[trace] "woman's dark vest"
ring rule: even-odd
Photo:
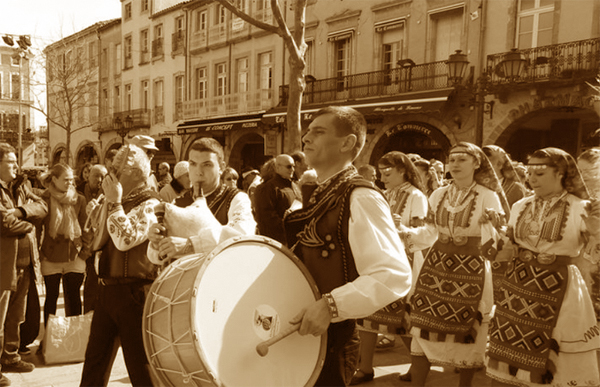
[[[154,280],[158,274],[158,267],[149,261],[147,254],[148,240],[126,251],[121,251],[117,249],[111,238],[108,241],[100,251],[99,270],[98,274],[100,278],[137,278],[149,280]],[[160,199],[159,194],[149,188],[122,204],[126,214],[139,205],[152,198]]]

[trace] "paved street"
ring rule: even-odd
[[[11,373],[5,374],[12,380],[12,386],[33,387],[77,387],[79,384],[83,363],[46,366],[41,356],[36,353],[42,334],[37,339],[31,346],[32,354],[25,356],[25,360],[35,363],[36,368],[33,372],[21,374]],[[381,386],[383,387],[392,386],[401,387],[412,385],[406,382],[399,382],[398,373],[404,373],[409,369],[410,358],[407,351],[398,336],[395,346],[390,349],[377,351],[374,358],[375,370],[375,379],[371,382],[360,385],[366,387]],[[446,387],[458,386],[458,374],[451,369],[445,370],[441,367],[433,367],[428,379],[427,386]],[[109,384],[110,387],[131,386],[125,367],[121,350],[120,349],[113,368]],[[485,376],[485,372],[481,370],[475,375],[474,386],[481,387],[490,386],[490,380]],[[64,316],[64,310],[61,296],[57,313]],[[39,286],[41,301],[43,306],[43,286]]]

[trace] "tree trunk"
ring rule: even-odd
[[[301,120],[301,114],[302,98],[305,87],[304,72],[304,64],[301,60],[299,64],[291,55],[289,61],[290,67],[288,101],[287,112],[287,127],[285,133],[284,153],[288,154],[302,149],[301,136],[302,131]]]

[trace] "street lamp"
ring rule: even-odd
[[[476,113],[475,144],[481,147],[483,140],[483,132],[484,112],[490,113],[490,118],[493,114],[494,101],[485,102],[485,97],[488,93],[488,73],[484,70],[476,80],[475,85],[461,86],[460,84],[463,78],[463,74],[469,63],[466,54],[462,54],[461,50],[456,50],[456,54],[451,54],[447,62],[448,70],[448,79],[455,88],[459,90],[465,90],[477,108]],[[510,83],[519,77],[524,67],[525,61],[517,49],[513,48],[510,52],[505,55],[501,64],[504,76]]]
[[[18,115],[18,137],[17,154],[19,168],[22,168],[23,160],[22,130],[23,125],[22,118],[23,89],[22,62],[22,58],[28,59],[27,55],[28,49],[31,45],[31,41],[29,35],[21,35],[16,42],[18,47],[16,47],[17,52],[13,57],[18,60],[19,70],[19,86]],[[16,43],[14,42],[15,35],[6,34],[1,37],[5,44],[11,47]]]
[[[467,55],[462,53],[462,50],[456,50],[455,54],[451,54],[447,62],[448,70],[448,80],[454,85],[459,85],[464,75],[465,70],[470,62],[467,59]]]
[[[511,82],[518,78],[524,68],[526,61],[518,50],[517,48],[512,48],[509,53],[505,54],[504,58],[500,64],[502,70],[502,74]]]
[[[113,120],[113,128],[122,138],[122,144],[125,145],[125,141],[124,140],[127,135],[132,128],[133,126],[133,120],[132,118],[129,114],[124,120],[120,119],[122,118],[118,116]]]

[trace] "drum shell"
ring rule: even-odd
[[[316,381],[325,357],[326,334],[319,338],[295,334],[271,347],[266,358],[260,358],[255,349],[256,345],[285,328],[289,321],[304,305],[295,305],[297,299],[306,304],[320,298],[316,285],[301,262],[288,250],[284,248],[277,242],[265,237],[239,237],[219,246],[206,258],[198,254],[180,258],[166,268],[152,286],[148,295],[144,312],[144,343],[150,364],[161,385],[178,386],[291,385],[286,375],[269,375],[278,372],[273,368],[282,368],[281,364],[275,366],[280,357],[288,356],[292,358],[307,351],[314,364],[302,365],[300,385],[312,385]],[[243,268],[235,268],[255,261],[258,266],[263,265],[267,256],[272,254],[275,267],[285,266],[283,272],[289,271],[289,262],[293,263],[302,279],[295,278],[280,282],[269,273],[273,269],[255,269],[253,265]],[[248,316],[262,313],[266,309],[267,316],[272,308],[275,317],[273,327],[262,330],[259,322],[252,328],[247,327],[252,321]],[[239,298],[229,299],[212,293],[212,289],[229,280],[228,286],[241,285]],[[212,321],[212,312],[226,310],[228,304],[238,303],[226,315],[222,323]],[[291,285],[302,281],[302,297],[298,297],[293,290],[283,289],[287,283]],[[223,267],[231,267],[231,272],[222,280],[213,280],[223,272]],[[249,380],[234,378],[232,372],[243,373],[246,368]],[[290,306],[282,306],[281,298],[287,291]],[[223,365],[228,358],[236,359],[237,364]],[[257,381],[255,373],[262,373],[266,379]],[[294,364],[289,364],[289,373],[296,372]],[[306,367],[313,369],[312,375],[307,376]],[[264,368],[266,362],[274,364],[272,368]],[[239,277],[230,280],[229,274]],[[222,329],[214,324],[225,325]],[[214,338],[223,335],[219,341]],[[249,281],[255,277],[254,284]],[[224,348],[215,349],[216,345]],[[251,257],[258,254],[262,257]]]

